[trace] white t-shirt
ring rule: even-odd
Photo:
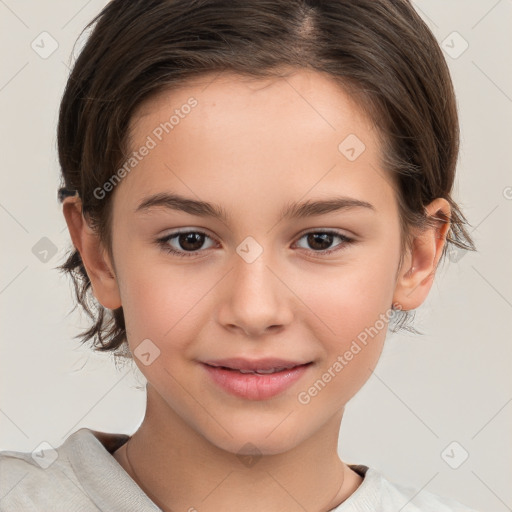
[[[0,512],[85,512],[101,510],[107,512],[161,512],[111,454],[129,439],[128,435],[98,432],[85,428],[81,428],[69,436],[62,445],[55,449],[49,447],[37,453],[8,451],[0,451]],[[477,512],[450,499],[439,497],[425,491],[403,487],[392,483],[376,470],[363,465],[350,465],[353,470],[364,476],[363,482],[351,496],[331,512],[455,512]]]

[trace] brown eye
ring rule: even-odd
[[[305,240],[307,248],[303,246],[300,248],[309,249],[320,254],[329,254],[336,251],[341,250],[351,243],[355,242],[355,240],[335,231],[328,231],[322,231],[310,232],[303,235],[299,240]],[[342,241],[332,248],[332,244],[337,239]]]
[[[177,235],[177,240],[180,247],[181,248],[187,251],[195,251],[201,248],[204,243],[205,236],[201,233],[186,233]]]
[[[307,243],[308,243],[310,247],[316,250],[325,250],[329,249],[330,245],[331,245],[334,237],[330,234],[326,233],[311,233],[306,235],[307,239]]]
[[[183,232],[172,233],[157,240],[157,242],[165,251],[178,256],[193,256],[202,252],[204,245],[207,240],[212,240],[206,233],[199,231],[181,231]],[[212,245],[210,247],[206,247],[206,249],[210,248]]]

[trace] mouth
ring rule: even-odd
[[[313,364],[313,362],[290,361],[279,359],[271,359],[249,360],[238,358],[203,362],[202,366],[215,384],[223,390],[233,395],[250,400],[263,400],[271,398],[283,392],[291,386],[305,374]]]

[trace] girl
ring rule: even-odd
[[[368,380],[379,359],[389,323],[405,326],[410,311],[422,305],[449,245],[474,250],[464,216],[451,196],[458,151],[458,123],[454,94],[447,66],[434,37],[407,0],[123,0],[112,0],[89,25],[95,26],[69,77],[60,110],[58,146],[64,184],[59,194],[74,247],[62,268],[73,277],[79,302],[95,321],[81,341],[93,340],[95,349],[132,359],[147,379],[147,409],[141,427],[131,436],[79,429],[60,447],[31,453],[3,452],[0,459],[5,480],[0,510],[233,511],[469,511],[467,507],[448,498],[394,484],[372,467],[345,463],[338,457],[338,436],[345,405]]]

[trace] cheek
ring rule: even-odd
[[[394,289],[394,268],[396,255],[391,251],[387,252],[380,250],[379,257],[369,256],[350,263],[330,274],[317,274],[314,279],[304,279],[300,293],[315,314],[308,314],[310,321],[309,330],[320,342],[323,355],[316,380],[305,385],[303,390],[307,395],[304,400],[322,395],[321,399],[315,399],[317,405],[326,400],[341,407],[357,392],[370,376],[379,359],[385,339],[392,311],[391,307]]]
[[[387,305],[386,296],[375,289],[375,295],[361,292],[351,293],[348,287],[331,296],[330,300],[324,299],[322,304],[323,322],[317,322],[313,327],[322,347],[322,356],[315,374],[308,382],[304,382],[296,397],[301,409],[305,408],[309,414],[324,419],[330,412],[341,409],[361,388],[371,375],[378,362],[384,344],[391,311]],[[322,325],[324,321],[330,329]]]
[[[129,344],[132,351],[143,339],[151,339],[165,353],[182,351],[184,347],[194,336],[195,331],[199,326],[199,317],[203,300],[218,279],[217,274],[213,275],[202,273],[201,277],[179,266],[162,264],[162,260],[150,262],[139,262],[134,260],[127,263],[123,269],[120,289]]]
[[[327,271],[311,273],[303,269],[294,277],[293,288],[305,305],[304,313],[309,309],[314,315],[307,314],[316,324],[313,331],[321,338],[329,340],[329,346],[336,347],[341,343],[345,343],[364,329],[373,325],[380,316],[391,308],[394,289],[394,256],[381,251],[376,259],[364,255],[354,258],[337,268],[331,268]]]

